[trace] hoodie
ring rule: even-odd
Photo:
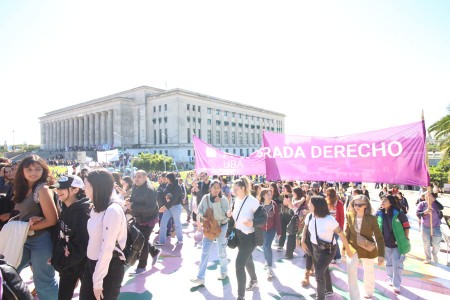
[[[51,262],[54,267],[58,272],[82,274],[86,260],[86,254],[89,237],[87,229],[87,223],[90,216],[90,206],[89,199],[84,198],[67,207],[62,203],[62,210],[57,225],[58,231],[58,235],[54,244],[53,252]]]

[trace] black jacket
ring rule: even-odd
[[[159,207],[160,207],[164,206],[166,202],[165,199],[165,193],[164,193],[167,186],[167,183],[161,183],[158,188],[157,191],[157,199]]]
[[[166,188],[164,192],[164,206],[168,209],[176,205],[181,204],[182,200],[182,193],[181,188],[177,183],[173,184],[169,183]],[[166,195],[169,195],[167,194],[171,194],[171,199],[168,203],[165,199]]]
[[[157,194],[155,190],[149,181],[141,186],[133,186],[130,198],[131,208],[131,214],[135,217],[137,222],[146,222],[158,217],[159,209],[157,201]]]
[[[57,224],[58,232],[54,245],[51,263],[58,272],[82,274],[86,261],[86,254],[89,237],[87,229],[87,223],[90,216],[90,206],[89,199],[84,198],[67,207],[62,203],[62,210]],[[69,254],[66,257],[66,246]]]

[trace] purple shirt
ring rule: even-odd
[[[429,228],[430,226],[430,215],[428,214],[424,214],[422,213],[428,209],[428,205],[427,201],[423,201],[418,204],[416,213],[418,217],[423,219],[423,223],[422,221],[423,226]],[[443,208],[441,204],[436,201],[435,200],[432,204],[432,209],[433,207],[432,213],[433,219],[432,217],[433,227],[439,227],[441,223],[441,219],[439,217],[438,210],[442,210]]]

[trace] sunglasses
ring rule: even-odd
[[[367,204],[361,203],[355,203],[354,202],[353,207],[362,207],[366,205]]]

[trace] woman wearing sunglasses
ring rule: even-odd
[[[371,214],[372,210],[371,205],[368,199],[365,195],[359,195],[354,197],[350,204],[346,218],[345,235],[351,249],[355,254],[352,258],[347,260],[347,268],[349,291],[351,299],[361,299],[358,284],[358,263],[360,258],[362,262],[364,271],[364,287],[365,293],[364,298],[371,299],[375,288],[375,270],[374,266],[375,260],[378,256],[378,265],[381,266],[384,261],[384,256],[385,248],[383,236],[378,225],[376,217]],[[374,239],[377,241],[375,246]],[[344,254],[346,249],[343,249]]]

